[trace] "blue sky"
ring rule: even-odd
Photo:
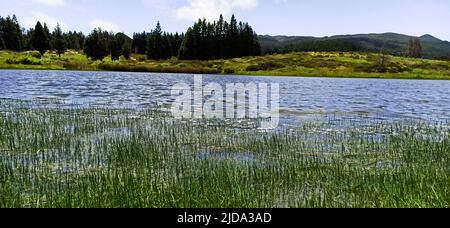
[[[205,17],[210,20],[216,19],[221,12],[228,18],[234,12],[239,20],[248,21],[259,34],[282,35],[323,36],[345,34],[394,32],[418,36],[425,34],[431,34],[441,39],[450,40],[450,1],[446,0],[279,0],[127,0],[0,0],[0,16],[16,14],[23,27],[34,26],[37,20],[44,21],[52,28],[59,22],[64,30],[77,30],[87,33],[94,27],[102,27],[116,32],[120,31],[130,34],[135,31],[149,30],[154,27],[157,20],[161,21],[164,30],[172,32],[183,32],[196,18]]]

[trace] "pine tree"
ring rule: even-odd
[[[131,52],[132,54],[131,47],[131,40],[130,40],[126,42],[122,45],[122,57],[123,55],[125,59],[129,60],[131,57]]]
[[[84,46],[85,37],[83,33],[82,32],[70,31],[69,32],[64,34],[64,37],[66,41],[67,45],[67,49],[79,50],[83,50]]]
[[[159,60],[157,59],[162,59],[163,53],[163,48],[162,50],[163,43],[162,30],[159,20],[156,27],[154,30],[152,30],[149,36],[147,48],[147,57],[150,59],[154,59]]]
[[[67,48],[70,49],[79,50],[79,46],[78,49],[74,47],[78,45],[75,44],[79,42],[75,41],[76,40],[75,35],[76,32],[69,31],[69,32],[64,34],[65,39],[67,44]]]
[[[82,50],[84,49],[84,45],[86,37],[85,36],[82,32],[78,32],[78,33],[74,31],[72,40],[72,49],[78,50]]]
[[[214,50],[215,48],[215,54],[216,58],[220,58],[224,56],[224,49],[223,51],[224,45],[223,46],[224,43],[226,34],[225,33],[225,23],[223,17],[223,15],[221,14],[216,24],[215,35],[215,45]]]
[[[110,48],[111,58],[114,62],[114,60],[118,60],[120,56],[122,51],[122,47],[124,40],[122,40],[120,36],[116,35],[117,36],[112,36],[110,42]]]
[[[191,59],[195,59],[194,53],[195,41],[195,37],[194,33],[193,28],[188,28],[188,29],[185,35],[179,50],[178,58],[184,60]]]
[[[3,17],[0,16],[0,50],[5,49],[4,33],[4,21]]]
[[[240,51],[239,56],[245,56],[260,55],[261,53],[261,49],[258,38],[257,34],[256,34],[248,23],[240,23],[239,30],[239,49]]]
[[[50,31],[46,23],[44,23],[43,26],[44,32],[48,38],[49,40],[49,46],[48,50],[53,49],[51,40],[52,38]]]
[[[253,55],[260,55],[261,49],[257,35],[248,23],[238,23],[234,16],[234,14],[229,23],[223,20],[222,15],[217,22],[209,23],[204,19],[197,22],[191,27],[190,27],[185,35],[180,48],[178,57],[181,59],[208,59],[229,58]]]
[[[21,51],[22,49],[22,31],[17,19],[15,15],[12,16],[14,17],[7,16],[9,17],[5,18],[0,17],[0,49],[8,49],[17,51]]]
[[[173,57],[177,57],[183,40],[184,34],[180,34],[176,33],[175,34],[171,40],[171,56]]]
[[[31,38],[33,33],[34,33],[34,29],[32,28],[29,29],[29,30],[23,33],[22,40],[22,50],[32,50]]]
[[[53,40],[53,47],[57,52],[60,58],[62,53],[63,54],[64,54],[67,48],[67,46],[66,41],[59,25],[58,23],[55,29],[52,34]]]
[[[84,51],[86,55],[94,60],[102,60],[107,56],[108,56],[110,52],[109,47],[109,38],[110,34],[108,32],[101,30],[103,29],[97,28],[99,29],[94,29],[93,31],[86,39],[84,47]]]
[[[145,31],[141,33],[134,33],[133,38],[132,45],[132,49],[134,53],[139,54],[146,54],[147,51],[148,35]]]
[[[121,55],[128,59],[130,58],[131,50],[131,40],[128,36],[123,33],[116,33],[118,34],[112,36],[110,41],[110,45],[111,59],[114,60],[118,60]]]
[[[44,55],[46,51],[50,49],[49,41],[49,37],[46,32],[44,28],[40,22],[37,22],[36,27],[35,25],[34,31],[31,38],[31,44],[34,50],[35,50],[39,51],[41,55]]]
[[[226,48],[227,48],[225,57],[226,56],[227,58],[231,58],[238,57],[239,56],[238,51],[239,53],[239,37],[238,24],[236,19],[234,15],[232,15],[229,26],[227,31],[226,40]]]
[[[172,56],[172,47],[171,43],[172,38],[172,34],[167,33],[163,33],[162,37],[161,48],[161,54],[160,59],[166,60],[171,58]]]

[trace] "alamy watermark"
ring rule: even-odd
[[[237,120],[244,119],[260,119],[260,124],[259,129],[263,129],[268,130],[277,128],[279,124],[280,96],[280,89],[279,84],[275,83],[229,83],[223,86],[217,83],[211,83],[204,85],[202,75],[194,75],[194,86],[184,83],[179,83],[173,86],[171,90],[171,95],[174,101],[172,105],[171,112],[174,118],[179,119],[233,119]]]

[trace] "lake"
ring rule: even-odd
[[[98,208],[236,208],[306,208],[439,207],[448,207],[450,150],[450,106],[449,99],[450,81],[425,81],[268,77],[204,75],[204,84],[215,82],[221,85],[232,83],[279,83],[280,89],[282,122],[273,129],[255,127],[253,120],[236,120],[174,119],[152,108],[172,104],[171,86],[179,82],[194,84],[193,75],[169,74],[54,71],[20,71],[6,70],[0,73],[0,207]]]
[[[300,77],[264,77],[213,75],[205,75],[203,78],[204,84],[214,82],[223,85],[227,83],[280,83],[280,99],[281,113],[283,117],[293,119],[302,119],[320,116],[341,116],[351,118],[367,118],[389,120],[395,120],[407,118],[442,121],[450,119],[450,81],[393,80],[373,79],[308,78]],[[59,103],[63,106],[96,105],[114,107],[146,108],[171,104],[173,99],[170,95],[170,89],[176,83],[193,83],[193,76],[185,74],[102,72],[0,70],[0,99],[10,99],[43,103],[50,101]]]

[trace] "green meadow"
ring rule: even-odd
[[[20,53],[7,51],[0,51],[0,69],[39,69],[62,70],[97,70],[169,73],[227,74],[285,76],[332,77],[375,78],[422,79],[437,79],[446,80],[450,79],[450,61],[408,58],[370,53],[346,52],[342,53],[334,52],[298,52],[292,53],[238,58],[223,60],[178,60],[174,58],[170,60],[147,60],[145,55],[133,55],[129,61],[123,58],[113,62],[108,56],[102,61],[90,61],[82,52],[68,51],[60,57],[55,52],[48,52],[41,58],[38,53],[29,51]]]
[[[323,207],[365,207],[369,208],[390,207],[450,207],[450,127],[448,122],[435,122],[431,123],[416,121],[387,122],[371,120],[352,121],[329,118],[325,121],[307,121],[293,128],[281,128],[275,131],[263,132],[253,129],[251,121],[245,125],[211,120],[181,121],[171,119],[161,111],[96,108],[38,108],[30,109],[20,103],[2,100],[0,118],[0,207],[58,208],[63,207],[83,208],[87,207],[210,208],[242,207],[246,208]]]

